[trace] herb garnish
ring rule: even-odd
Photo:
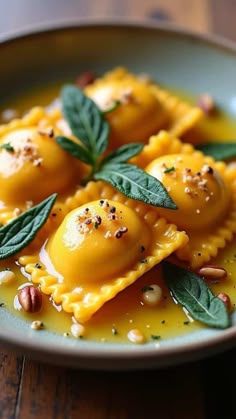
[[[154,289],[154,288],[148,285],[146,286],[144,286],[141,288],[141,292],[144,293],[148,291],[153,291]]]
[[[13,147],[10,143],[4,143],[0,145],[0,149],[4,149],[9,152],[13,152],[15,151]]]
[[[230,326],[230,319],[224,302],[214,295],[205,282],[193,272],[189,271],[168,262],[162,262],[163,270],[163,277],[173,296],[182,306],[186,308],[190,315],[196,320],[210,326],[224,329]]]
[[[175,171],[175,167],[173,166],[169,167],[167,167],[164,171],[165,175],[167,173],[173,172],[171,171]]]
[[[153,335],[152,333],[151,337],[153,340],[157,340],[161,339],[161,336],[159,335]]]
[[[0,260],[7,258],[17,253],[29,244],[35,237],[37,233],[46,221],[52,208],[58,194],[53,194],[37,205],[29,209],[23,213],[19,216],[0,228]]]
[[[197,149],[201,151],[206,155],[213,157],[216,160],[228,160],[228,159],[236,157],[236,142],[208,142],[210,143],[205,143],[197,145],[196,148]]]
[[[177,209],[177,207],[160,181],[148,174],[138,167],[127,163],[127,160],[136,155],[142,150],[143,145],[138,143],[133,143],[125,145],[119,148],[103,157],[103,153],[107,150],[110,128],[108,123],[104,117],[103,113],[93,101],[84,95],[83,91],[72,85],[68,85],[62,88],[62,112],[69,125],[74,136],[80,140],[80,144],[68,138],[61,136],[56,137],[57,143],[70,154],[92,167],[90,172],[84,182],[85,183],[91,180],[102,180],[109,183],[124,195],[135,200],[139,200],[151,205],[173,209]]]
[[[122,103],[118,100],[116,100],[110,107],[102,111],[102,114],[105,115],[110,113],[117,109],[120,105]]]

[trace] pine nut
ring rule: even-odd
[[[83,337],[85,333],[85,327],[82,325],[78,323],[73,323],[75,324],[72,324],[71,328],[71,332],[74,337],[77,338]]]
[[[201,277],[207,279],[225,279],[227,276],[227,272],[223,267],[216,265],[206,265],[204,266],[203,266],[199,269],[198,274]]]
[[[154,306],[159,304],[161,302],[162,298],[162,290],[160,286],[156,284],[152,284],[154,285],[150,285],[147,290],[143,292],[142,299],[145,304],[150,306]]]

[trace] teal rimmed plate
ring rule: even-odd
[[[231,42],[215,37],[198,35],[164,25],[158,26],[147,23],[120,23],[114,22],[83,22],[78,25],[74,23],[66,23],[29,32],[5,36],[0,41],[1,64],[0,69],[0,87],[2,103],[32,87],[62,79],[91,68],[97,72],[102,73],[116,66],[126,66],[130,71],[146,73],[165,85],[196,94],[206,91],[214,96],[219,105],[229,114],[235,112],[236,95],[235,86],[236,46]],[[0,309],[0,335],[1,343],[8,348],[38,360],[56,364],[88,369],[121,370],[159,368],[203,358],[228,349],[236,345],[236,318],[233,314],[233,325],[229,329],[221,331],[206,328],[183,336],[144,345],[97,343],[89,341],[67,339],[44,330],[36,333],[29,328],[29,324],[11,313],[6,309]]]

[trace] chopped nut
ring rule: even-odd
[[[34,204],[33,201],[29,200],[30,201],[26,201],[25,205],[26,203],[26,209],[28,209],[32,208]]]
[[[204,265],[206,266],[202,266],[198,271],[198,275],[203,278],[208,279],[225,279],[227,276],[227,272],[223,267],[216,265]]]
[[[216,109],[215,104],[213,99],[210,95],[206,93],[199,96],[197,100],[197,105],[207,116],[212,115],[215,111]]]
[[[225,293],[220,293],[216,296],[220,299],[225,303],[226,307],[228,312],[230,312],[232,307],[231,306],[231,301],[229,296]]]
[[[112,236],[111,231],[108,231],[104,234],[104,238],[107,239],[111,237]]]
[[[13,214],[16,218],[17,217],[22,213],[22,210],[21,209],[16,207],[15,209],[14,207]]]
[[[42,322],[38,320],[34,321],[31,323],[31,328],[35,330],[39,330],[43,328],[44,326],[43,322]]]
[[[37,167],[41,166],[43,161],[43,158],[38,158],[33,160],[33,165]]]
[[[124,89],[121,93],[120,102],[123,104],[128,104],[134,101],[135,101],[133,94],[133,91],[131,87],[128,87]]]
[[[42,305],[42,295],[38,288],[35,287],[30,285],[31,286],[26,286],[20,290],[19,294],[18,295],[19,302],[21,305],[24,311],[32,313],[38,312],[41,309]]]
[[[128,228],[126,227],[121,227],[114,233],[115,237],[115,238],[120,239],[123,235],[124,234],[128,232]]]
[[[16,276],[14,272],[10,270],[3,270],[5,271],[0,271],[0,284],[7,284],[11,283],[16,280]]]
[[[39,130],[38,133],[43,136],[48,136],[49,138],[53,138],[54,136],[54,131],[52,127],[47,127],[47,128],[43,130]]]

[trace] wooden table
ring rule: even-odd
[[[51,418],[110,419],[150,418],[171,419],[235,418],[234,393],[234,385],[236,370],[236,351],[232,350],[205,360],[193,363],[156,371],[119,373],[75,370],[41,364],[2,349],[0,356],[0,418],[5,419]],[[27,23],[36,22],[45,19],[78,16],[100,17],[125,16],[133,19],[144,18],[175,22],[181,27],[203,32],[213,32],[227,37],[236,41],[235,17],[236,13],[236,0],[155,0],[126,0],[75,1],[57,2],[53,0],[47,3],[15,0],[15,10],[19,13],[13,16],[10,11],[13,1],[4,2],[5,13],[0,14],[5,17],[0,24],[1,32],[22,27]],[[27,14],[22,6],[26,7],[28,2]],[[36,3],[40,4],[40,13]]]

